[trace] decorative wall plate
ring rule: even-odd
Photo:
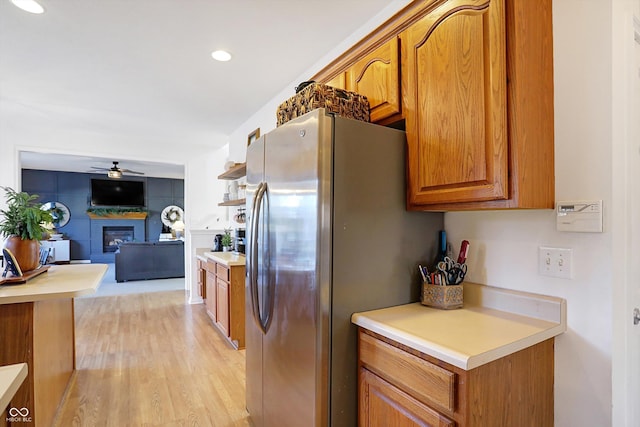
[[[177,221],[184,221],[184,214],[183,209],[175,205],[169,205],[162,210],[161,216],[161,220],[164,225],[171,228],[173,224]]]

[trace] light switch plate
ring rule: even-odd
[[[553,277],[571,279],[572,277],[572,249],[568,248],[539,247],[539,274],[541,275]]]

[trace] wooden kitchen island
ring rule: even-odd
[[[51,425],[75,367],[74,297],[94,293],[98,287],[107,269],[106,264],[77,264],[53,266],[45,273],[30,280],[25,284],[0,286],[0,365],[23,363],[28,364],[28,376],[9,403],[11,407],[28,409],[32,427],[47,427]]]

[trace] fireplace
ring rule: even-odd
[[[126,242],[130,242],[134,240],[134,226],[104,226],[102,230],[103,232],[103,253],[116,252],[120,243]]]

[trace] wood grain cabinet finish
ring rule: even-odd
[[[196,258],[197,266],[197,291],[199,296],[206,300],[206,262]]]
[[[0,305],[0,365],[7,365],[17,363],[28,363],[28,376],[19,388],[10,403],[10,407],[27,408],[29,422],[9,422],[8,425],[53,426],[58,407],[64,396],[75,369],[75,349],[74,304],[72,297],[60,299],[47,299],[39,301]]]
[[[370,105],[370,120],[375,123],[401,113],[400,80],[400,72],[399,39],[393,38],[370,53],[366,54],[347,70],[347,90],[356,92],[367,97]]]
[[[403,80],[409,92],[407,96],[406,126],[408,143],[408,208],[418,210],[459,210],[509,208],[554,208],[552,23],[550,1],[526,2],[515,0],[449,0],[407,29],[402,35]]]
[[[360,384],[361,396],[359,404],[360,426],[375,427],[392,427],[437,426],[456,426],[454,422],[411,396],[407,393],[389,383],[366,369],[360,368]]]
[[[450,203],[502,199],[508,198],[508,157],[506,99],[506,66],[504,0],[462,0],[447,2],[414,24],[401,34],[402,44],[403,79],[408,91],[407,98],[406,125],[408,148],[408,202],[410,207],[434,203]]]
[[[552,209],[554,204],[553,42],[552,37],[552,0],[527,1],[517,0],[415,0],[315,75],[313,80],[329,82],[346,74],[346,88],[363,93],[372,100],[372,122],[406,129],[407,133],[407,207],[411,210],[440,211],[529,208]],[[395,62],[400,74],[398,85],[392,83],[394,63],[373,58],[393,57],[392,47],[399,48],[400,60]],[[397,113],[390,113],[394,104],[396,86],[400,101]]]
[[[346,73],[344,72],[340,72],[340,73],[330,79],[323,82],[326,85],[341,89],[345,89],[345,91],[347,87],[346,80]]]
[[[553,385],[554,361],[553,338],[468,371],[459,368],[361,328],[359,334],[359,427],[386,426],[392,427],[418,426],[503,427],[523,426],[538,427],[553,427],[554,411]]]
[[[228,282],[218,278],[216,282],[217,299],[216,303],[217,307],[217,312],[216,325],[226,338],[230,337],[229,318],[229,287]]]
[[[215,263],[212,261],[207,261],[206,265],[205,280],[205,293],[207,297],[205,300],[205,304],[207,313],[215,324],[217,317],[217,288],[215,272]]]
[[[242,350],[245,346],[245,291],[244,287],[245,267],[241,265],[234,265],[230,266],[211,260],[207,260],[206,293],[207,297],[205,301],[207,312],[211,318],[214,325],[234,348]]]

